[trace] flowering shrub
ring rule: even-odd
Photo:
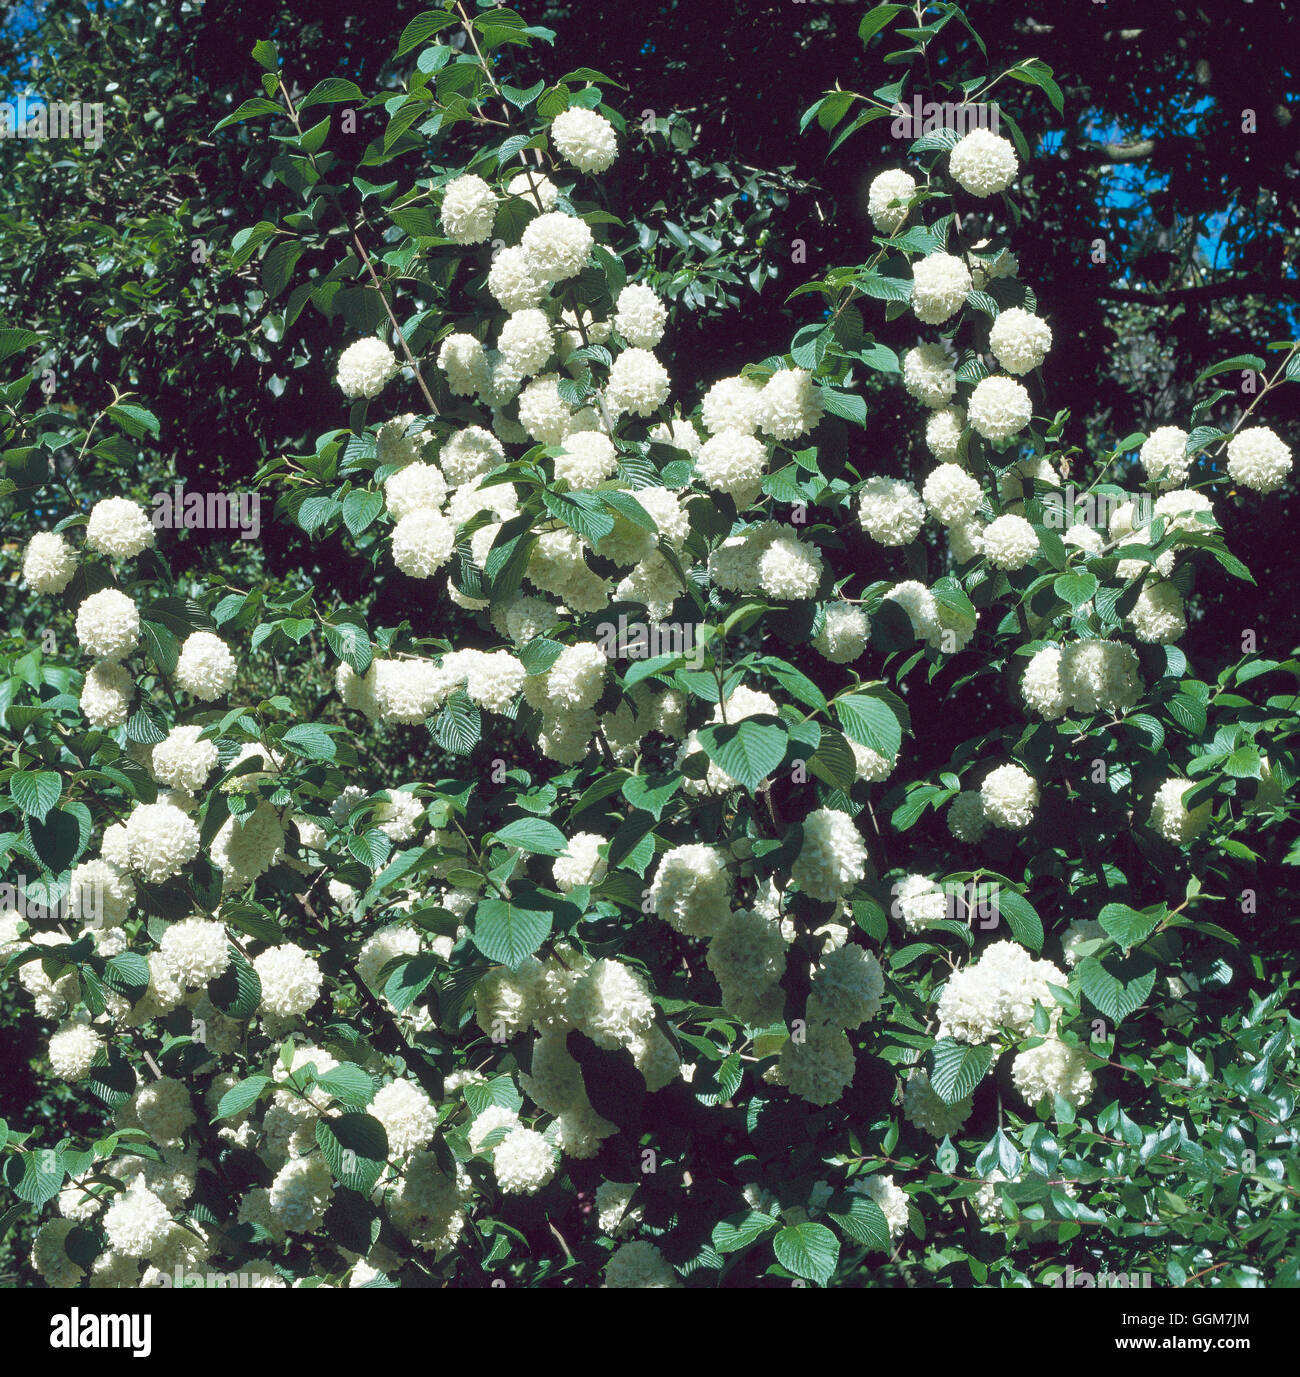
[[[977,243],[962,226],[967,198],[998,198],[1020,233],[1013,191],[1028,150],[1020,131],[924,134],[872,182],[873,254],[797,289],[825,304],[782,357],[747,360],[733,377],[690,378],[665,346],[675,307],[648,264],[611,249],[599,178],[625,155],[625,122],[597,71],[529,87],[519,49],[554,36],[507,10],[450,7],[414,19],[397,48],[415,66],[396,97],[330,78],[295,102],[269,42],[256,47],[266,88],[216,127],[269,118],[287,143],[276,174],[296,206],[234,236],[231,268],[261,252],[262,283],[287,329],[309,304],[343,315],[334,375],[347,423],[259,475],[280,516],[317,540],[341,534],[412,610],[396,627],[316,596],[174,581],[143,506],[114,495],[30,533],[21,574],[66,654],[21,648],[8,656],[5,863],[28,877],[0,924],[4,972],[48,1029],[48,1069],[103,1107],[99,1135],[48,1142],[41,1124],[0,1125],[12,1223],[39,1215],[30,1261],[49,1286],[167,1286],[186,1273],[242,1271],[258,1286],[895,1284],[905,1270],[942,1284],[1030,1285],[1083,1258],[1183,1281],[1296,1278],[1285,1225],[1296,1199],[1294,957],[1263,881],[1281,861],[1295,775],[1295,660],[1234,643],[1207,680],[1179,652],[1195,576],[1251,577],[1217,529],[1224,482],[1266,494],[1288,480],[1291,452],[1252,412],[1293,371],[1294,343],[1249,410],[1225,430],[1196,415],[1071,468],[1065,413],[1048,417],[1039,371],[1054,337],[999,228]],[[874,451],[861,380],[898,375],[936,465],[911,476]],[[9,496],[63,506],[24,402],[31,376],[7,384]],[[332,183],[329,106],[387,110],[366,162],[380,182]],[[941,769],[920,768],[920,685],[937,689],[971,733]],[[887,116],[887,103],[837,89],[809,113],[824,128]],[[904,358],[866,331],[872,304],[917,326]],[[147,408],[117,397],[99,420],[128,439],[157,425]],[[328,651],[328,692],[300,692],[308,643]],[[426,635],[427,608],[448,599],[461,614],[455,639]],[[428,144],[437,163],[418,178],[379,170]],[[409,741],[427,768],[409,776],[388,764]],[[1012,73],[1060,97],[1041,63]],[[904,59],[936,41],[946,19],[920,29]]]

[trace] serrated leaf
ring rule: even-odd
[[[985,1045],[967,1045],[945,1038],[937,1042],[932,1050],[933,1068],[930,1076],[931,1086],[946,1105],[954,1105],[971,1097],[987,1071],[992,1060],[992,1048]]]
[[[552,824],[539,818],[528,818],[514,821],[495,831],[493,835],[498,843],[536,854],[558,856],[564,852],[567,846],[567,840],[563,832]]]
[[[475,909],[471,937],[476,948],[489,960],[516,969],[541,946],[552,930],[552,914],[546,909],[526,908],[506,900],[488,899],[480,902]]]
[[[737,724],[717,724],[699,728],[698,740],[708,756],[722,771],[751,792],[779,766],[786,754],[788,735],[784,726],[748,718]]]
[[[869,747],[890,761],[898,755],[902,741],[902,727],[897,717],[888,704],[878,698],[862,695],[850,695],[836,700],[835,705],[837,716],[845,734],[852,740]]]
[[[351,1112],[333,1118],[321,1117],[316,1122],[315,1137],[336,1180],[340,1185],[363,1194],[371,1191],[385,1168],[389,1150],[386,1131],[380,1121],[365,1113]]]
[[[260,1074],[244,1079],[225,1092],[218,1104],[214,1122],[218,1119],[236,1117],[248,1110],[259,1100],[264,1089],[272,1084],[272,1077]]]
[[[839,1257],[839,1242],[830,1229],[809,1220],[779,1231],[773,1241],[774,1252],[781,1265],[798,1276],[825,1286],[833,1273]]]

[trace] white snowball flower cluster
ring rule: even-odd
[[[1232,480],[1242,486],[1265,494],[1275,491],[1283,485],[1292,466],[1292,456],[1289,448],[1271,428],[1259,426],[1242,430],[1229,441],[1227,447],[1228,473]]]
[[[410,412],[393,418],[381,424],[376,431],[376,455],[381,465],[408,465],[418,460],[429,436],[421,430],[413,434],[407,433],[409,427],[417,422],[417,417]]]
[[[400,365],[392,350],[378,338],[369,337],[357,341],[344,350],[339,359],[337,370],[337,383],[347,398],[374,399],[399,370]]]
[[[150,1258],[170,1236],[173,1225],[170,1213],[161,1200],[140,1182],[119,1195],[105,1213],[102,1223],[108,1243],[116,1253],[133,1258]]]
[[[135,683],[129,672],[119,662],[103,661],[95,664],[87,671],[79,701],[83,712],[91,726],[104,729],[120,726],[126,721],[129,707],[135,691]]]
[[[844,603],[835,603],[826,608],[821,629],[813,639],[813,646],[825,659],[838,664],[850,663],[863,655],[870,632],[870,620],[860,607]]]
[[[1187,432],[1175,426],[1163,426],[1154,429],[1141,446],[1139,457],[1149,480],[1160,483],[1167,487],[1177,487],[1186,482],[1190,470],[1191,460],[1186,452]]]
[[[522,236],[521,245],[538,278],[550,284],[577,276],[587,261],[594,241],[590,228],[584,221],[558,211],[550,211],[542,214],[529,223]]]
[[[925,507],[921,497],[913,485],[905,480],[877,476],[866,480],[859,494],[859,520],[862,527],[871,538],[886,546],[901,546],[915,539],[924,523]]]
[[[760,588],[771,597],[782,600],[800,600],[815,596],[825,564],[820,549],[808,541],[801,540],[793,529],[780,529],[767,543],[758,560],[758,580]]]
[[[654,1010],[643,980],[634,970],[617,961],[605,958],[589,966],[568,996],[567,1013],[572,1022],[600,1047],[614,1049],[645,1033],[653,1022]]]
[[[131,1102],[131,1109],[135,1120],[159,1145],[172,1145],[179,1144],[185,1131],[197,1121],[189,1089],[184,1083],[172,1077],[162,1077],[146,1081],[135,1093]]]
[[[1060,689],[1069,708],[1079,713],[1116,712],[1134,707],[1143,691],[1137,656],[1131,647],[1116,641],[1083,640],[1067,643],[1062,647],[1059,665]]]
[[[928,877],[912,873],[896,883],[894,907],[909,931],[916,931],[951,917],[947,897],[940,886]]]
[[[894,1184],[892,1176],[872,1175],[865,1178],[859,1177],[850,1182],[849,1191],[869,1195],[884,1213],[890,1237],[895,1238],[902,1234],[908,1223],[908,1206],[906,1193]]]
[[[949,153],[949,170],[954,180],[968,192],[976,197],[987,197],[1005,190],[1016,178],[1018,167],[1017,155],[1011,142],[985,129],[974,129],[963,136]]]
[[[965,411],[962,407],[945,406],[928,417],[925,432],[926,444],[935,458],[942,461],[956,460],[960,453],[962,433],[965,425]]]
[[[624,1183],[604,1180],[597,1189],[595,1197],[598,1226],[601,1232],[615,1238],[623,1237],[638,1225],[644,1213],[639,1207],[629,1208],[637,1187],[635,1182]]]
[[[399,519],[394,526],[391,543],[394,563],[401,572],[413,578],[424,579],[431,577],[450,559],[455,547],[455,531],[450,522],[439,512],[422,507],[413,511]]]
[[[334,1192],[334,1181],[327,1163],[320,1153],[290,1159],[278,1171],[269,1189],[267,1203],[272,1221],[285,1233],[314,1233],[320,1229]]]
[[[1167,780],[1160,786],[1153,802],[1150,821],[1152,826],[1167,840],[1176,845],[1186,845],[1195,840],[1204,830],[1211,818],[1212,805],[1209,799],[1190,811],[1186,806],[1185,798],[1196,786],[1194,782],[1174,777]]]
[[[915,179],[904,169],[889,169],[879,174],[872,180],[868,192],[868,212],[876,228],[884,235],[891,236],[902,226],[908,215],[908,201],[916,189]]]
[[[1039,1046],[1019,1053],[1012,1062],[1012,1081],[1031,1106],[1045,1097],[1052,1101],[1058,1096],[1076,1107],[1081,1107],[1090,1098],[1093,1088],[1093,1078],[1087,1054],[1055,1038],[1050,1038]]]
[[[607,863],[599,854],[599,848],[607,842],[605,838],[596,833],[578,832],[568,839],[565,851],[553,861],[553,874],[557,888],[565,893],[579,886],[598,884],[606,873]]]
[[[495,218],[497,201],[491,187],[481,178],[472,174],[466,174],[451,180],[444,189],[441,216],[443,232],[452,241],[466,246],[480,243],[490,238]]]
[[[1176,531],[1191,532],[1202,532],[1213,528],[1216,523],[1212,520],[1208,525],[1200,521],[1198,514],[1205,513],[1214,518],[1211,500],[1202,493],[1192,490],[1178,489],[1163,494],[1157,498],[1153,508],[1153,516],[1164,518],[1166,536]]]
[[[791,870],[791,878],[801,891],[817,901],[837,901],[865,876],[867,857],[866,846],[851,817],[844,812],[824,807],[809,814],[804,820],[801,850]]]
[[[935,1006],[939,1021],[939,1036],[970,1043],[988,1043],[1006,1034],[1025,1035],[1031,1034],[1035,1002],[1043,1006],[1051,1019],[1056,1019],[1058,1008],[1049,986],[1066,987],[1067,975],[1050,962],[1037,960],[1015,942],[1001,941],[990,944],[976,960],[952,974]]]
[[[950,526],[971,518],[978,509],[982,495],[978,481],[955,463],[944,463],[935,468],[928,476],[922,490],[923,501],[943,524]]]
[[[512,313],[501,327],[498,342],[498,348],[507,365],[522,378],[538,373],[554,351],[554,341],[550,319],[543,310],[528,308]]]
[[[1186,630],[1187,625],[1182,596],[1174,584],[1163,582],[1153,583],[1147,582],[1143,587],[1127,618],[1138,640],[1148,643],[1168,644],[1177,641]]]
[[[664,403],[668,395],[670,383],[667,371],[648,349],[632,347],[621,353],[610,368],[605,394],[606,404],[614,414],[626,412],[639,416],[648,416]]]
[[[194,793],[201,789],[218,762],[218,750],[215,740],[200,740],[204,727],[197,725],[176,726],[153,749],[150,761],[150,768],[155,780],[169,787]]]
[[[662,340],[667,320],[667,308],[650,287],[640,284],[628,284],[621,291],[617,299],[613,325],[630,345],[652,350]]]
[[[601,695],[608,671],[608,660],[599,646],[590,642],[580,642],[572,646],[565,647],[553,663],[546,677],[546,701],[553,708],[582,709],[591,707]]]
[[[996,568],[1013,571],[1021,568],[1030,561],[1039,548],[1038,537],[1031,524],[1023,516],[1007,514],[996,518],[985,527],[983,533],[983,550],[990,563]]]
[[[290,943],[269,948],[257,956],[252,963],[262,984],[261,1009],[279,1018],[289,1018],[303,1014],[316,1002],[322,986],[323,975],[317,962],[300,947]]]
[[[855,741],[849,740],[849,746],[854,758],[857,781],[880,782],[887,778],[897,762],[897,757],[887,758],[874,750]]]
[[[481,427],[471,426],[459,430],[447,438],[439,452],[438,461],[448,486],[457,487],[473,482],[505,461],[505,453],[501,444],[495,436]]]
[[[947,814],[947,821],[950,832],[956,840],[969,843],[976,843],[983,839],[989,824],[985,816],[981,793],[977,790],[963,790],[953,799]]]
[[[76,615],[75,629],[78,640],[88,653],[100,660],[121,661],[129,655],[138,642],[140,631],[139,611],[132,599],[116,589],[105,588],[89,596],[81,603]]]
[[[780,441],[790,441],[815,428],[824,413],[824,404],[811,374],[800,367],[775,372],[764,385],[755,403],[755,412],[761,431]]]
[[[493,1167],[497,1182],[503,1193],[532,1195],[544,1187],[552,1178],[558,1165],[558,1155],[542,1135],[534,1130],[521,1126],[510,1131],[493,1152]]]
[[[366,1110],[385,1127],[390,1155],[405,1156],[428,1145],[432,1140],[437,1123],[437,1108],[423,1089],[409,1080],[397,1079],[382,1087]]]
[[[48,1046],[48,1054],[53,1074],[63,1080],[72,1083],[82,1080],[88,1075],[93,1061],[100,1049],[100,1040],[87,1022],[73,1022],[59,1029],[50,1039]]]
[[[1106,935],[1101,923],[1095,920],[1084,919],[1072,921],[1062,939],[1064,958],[1067,968],[1073,968],[1080,959],[1079,948],[1082,943],[1103,939]]]
[[[489,373],[487,355],[481,342],[473,336],[465,333],[453,333],[443,340],[438,356],[438,365],[447,376],[449,389],[456,396],[472,396],[485,390],[489,381]]]
[[[784,1044],[776,1070],[778,1080],[795,1094],[813,1104],[823,1106],[837,1102],[851,1083],[856,1072],[856,1064],[851,1043],[844,1030],[830,1021],[810,1018],[801,1036],[789,1038]]]
[[[566,481],[572,490],[592,490],[612,476],[617,468],[617,453],[613,444],[605,435],[597,431],[580,431],[565,437],[561,442],[565,451],[554,459],[554,477]]]
[[[417,510],[439,510],[446,498],[447,483],[440,469],[435,465],[416,460],[406,465],[389,476],[384,483],[385,506],[395,521]]]
[[[1010,830],[1023,830],[1030,825],[1038,800],[1038,787],[1036,781],[1021,766],[1006,764],[996,768],[985,777],[980,791],[985,816],[993,825]]]
[[[709,389],[701,402],[701,417],[706,430],[714,435],[728,430],[751,435],[759,426],[758,401],[764,385],[756,379],[737,376],[720,380]]]
[[[1020,682],[1021,695],[1027,707],[1048,720],[1062,717],[1070,704],[1062,686],[1060,676],[1061,648],[1051,644],[1039,650],[1031,657]]]
[[[162,882],[179,873],[184,866],[199,853],[199,829],[181,808],[170,802],[159,801],[152,804],[138,804],[126,820],[126,842],[132,868],[154,883]]]
[[[739,509],[749,505],[759,496],[762,476],[767,466],[767,449],[755,436],[735,430],[721,430],[703,443],[696,461],[696,472],[710,489],[730,494]]]
[[[211,701],[228,692],[235,682],[236,666],[233,654],[217,634],[197,630],[187,637],[181,648],[175,673],[176,683],[182,690],[203,701]]]
[[[786,970],[786,942],[777,923],[757,911],[737,910],[724,918],[712,932],[705,962],[720,985],[722,1007],[752,1027],[767,1026],[780,1020],[786,997],[779,983]]]
[[[648,1241],[636,1240],[623,1244],[611,1254],[605,1268],[605,1287],[611,1289],[675,1289],[681,1286],[680,1280],[658,1248]]]
[[[285,837],[276,809],[268,802],[263,801],[249,814],[244,814],[237,820],[233,817],[223,823],[212,843],[212,858],[222,868],[226,887],[235,888],[253,881],[278,861],[283,853]]]
[[[617,143],[614,129],[610,121],[597,112],[578,106],[572,106],[556,116],[550,126],[551,137],[559,154],[580,172],[601,173],[611,166],[617,155]]]
[[[1014,436],[1028,424],[1032,416],[1032,403],[1027,389],[1013,379],[999,376],[983,378],[975,387],[968,402],[969,420],[977,432],[986,439],[1000,441]]]
[[[86,529],[86,543],[90,549],[112,557],[128,559],[155,545],[156,534],[148,517],[140,506],[126,498],[112,497],[97,502],[91,511]]]
[[[203,918],[195,917],[170,924],[160,940],[160,951],[182,985],[189,990],[205,985],[226,970],[230,963],[230,948],[224,924]]]
[[[957,379],[953,360],[941,344],[926,343],[907,350],[902,359],[902,375],[905,391],[929,408],[946,408],[957,388]]]
[[[553,210],[558,200],[559,191],[555,183],[534,168],[527,168],[510,179],[507,188],[508,195],[524,198],[532,204],[538,204],[543,211]]]
[[[533,379],[524,389],[519,398],[518,410],[520,422],[534,441],[549,445],[560,445],[568,432],[572,411],[560,397],[558,390],[559,376],[552,373]]]
[[[934,1089],[926,1072],[917,1069],[907,1080],[904,1087],[903,1109],[906,1120],[932,1136],[940,1139],[958,1134],[972,1111],[972,1097],[967,1096],[951,1104],[945,1103]]]
[[[808,1005],[809,1018],[826,1021],[841,1029],[852,1030],[872,1018],[879,1011],[884,991],[884,976],[876,957],[860,946],[846,944],[824,955],[813,977]]]
[[[937,252],[913,263],[913,307],[918,319],[927,324],[940,324],[946,321],[960,309],[972,287],[971,276],[964,262],[956,256],[942,252]]]
[[[1052,344],[1052,332],[1048,324],[1039,317],[1019,307],[1012,307],[1000,313],[992,326],[990,334],[990,348],[1001,366],[1010,373],[1022,375],[1040,366]]]
[[[488,274],[488,289],[505,310],[515,312],[538,306],[546,295],[547,283],[537,275],[530,257],[521,246],[508,246],[496,253]]]
[[[123,867],[104,859],[85,861],[75,867],[69,875],[68,900],[73,912],[82,916],[97,915],[100,926],[107,928],[119,927],[125,919],[135,899],[135,888]]]
[[[380,802],[374,813],[374,824],[395,843],[407,841],[414,835],[425,816],[425,804],[417,795],[406,790],[390,789],[389,800]]]
[[[716,847],[694,843],[669,849],[661,858],[648,897],[655,913],[686,936],[710,936],[730,915],[731,882],[723,854]]]
[[[77,566],[76,553],[60,533],[40,532],[33,536],[25,551],[22,568],[23,576],[32,590],[38,593],[58,594],[63,592],[74,576]]]

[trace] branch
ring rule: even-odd
[[[1180,302],[1211,300],[1222,296],[1269,294],[1279,294],[1292,297],[1300,297],[1300,278],[1278,278],[1268,280],[1236,278],[1194,286],[1151,291],[1123,288],[1114,288],[1096,293],[1100,299],[1168,304]]]

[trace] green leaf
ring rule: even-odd
[[[384,996],[398,1013],[403,1013],[430,984],[438,967],[439,959],[432,951],[414,956],[398,965],[387,977],[384,987]]]
[[[833,1274],[839,1255],[839,1243],[832,1231],[822,1225],[810,1221],[806,1221],[779,1231],[773,1241],[774,1252],[781,1265],[797,1276],[825,1285]]]
[[[137,405],[118,404],[107,408],[107,414],[117,421],[133,438],[139,438],[148,433],[157,438],[160,433],[160,423],[151,411]]]
[[[229,126],[254,118],[266,115],[280,115],[284,112],[279,104],[264,98],[256,97],[245,101],[232,113],[214,126],[213,134]]]
[[[384,502],[382,494],[362,489],[357,489],[347,495],[343,502],[342,508],[343,520],[348,530],[354,537],[359,535],[371,525],[383,509]]]
[[[272,1082],[272,1077],[259,1074],[244,1079],[232,1087],[224,1094],[219,1102],[214,1120],[237,1117],[252,1107],[260,1098],[263,1092]]]
[[[777,1221],[771,1216],[755,1211],[734,1214],[718,1221],[713,1227],[711,1238],[715,1250],[724,1255],[746,1248],[766,1233],[777,1227]]]
[[[788,738],[786,729],[781,725],[748,718],[737,724],[708,725],[699,729],[698,740],[711,760],[725,773],[751,792],[779,766],[786,753]]]
[[[895,759],[901,747],[902,730],[899,720],[888,704],[878,698],[861,695],[853,695],[837,699],[835,705],[837,716],[845,734],[852,740],[869,747],[889,760]]]
[[[348,101],[364,104],[365,96],[359,87],[352,81],[335,77],[319,81],[298,104],[299,112],[313,105],[342,103]]]
[[[353,1112],[331,1118],[321,1117],[316,1121],[315,1137],[336,1180],[340,1185],[364,1194],[371,1191],[385,1168],[388,1155],[388,1138],[382,1123],[370,1115]]]
[[[985,1045],[965,1045],[948,1038],[936,1042],[932,1051],[933,1067],[930,1077],[932,1087],[945,1104],[953,1105],[971,1096],[986,1073],[992,1060],[993,1049]]]
[[[371,1102],[374,1096],[374,1083],[372,1077],[355,1063],[343,1062],[330,1071],[315,1078],[317,1084],[349,1108],[360,1109]]]
[[[1036,952],[1041,950],[1044,939],[1043,923],[1033,905],[1019,892],[1004,885],[999,885],[995,894],[996,911],[1000,917],[1005,917],[1013,934],[1020,943]]]
[[[324,637],[330,648],[358,674],[365,674],[372,661],[371,642],[364,628],[348,622],[342,622],[337,624],[326,624],[323,628]]]
[[[62,781],[59,774],[49,771],[18,771],[10,777],[10,795],[22,812],[43,822],[50,810],[57,804],[62,792]]]
[[[281,739],[282,743],[297,754],[312,760],[333,760],[337,753],[337,748],[330,734],[317,723],[303,723],[289,728]]]
[[[880,1206],[870,1195],[857,1191],[845,1191],[834,1197],[827,1210],[828,1217],[850,1238],[876,1252],[890,1253],[892,1246],[890,1239],[888,1222]]]
[[[143,956],[133,953],[122,953],[109,959],[106,963],[102,982],[111,990],[125,997],[132,1003],[138,1000],[147,988],[150,980],[150,973],[147,961]]]
[[[261,1002],[262,988],[260,976],[238,948],[233,946],[229,948],[231,963],[223,973],[208,984],[208,996],[214,1007],[228,1018],[243,1021],[252,1017]]]
[[[1099,915],[1099,921],[1104,931],[1124,948],[1128,949],[1141,943],[1158,927],[1165,915],[1163,910],[1154,914],[1143,913],[1122,904],[1114,903],[1104,906]]]
[[[493,834],[498,843],[517,848],[535,854],[558,856],[566,850],[567,842],[563,832],[553,824],[537,818],[526,818],[512,822],[499,829]]]
[[[634,808],[650,813],[658,822],[664,808],[681,786],[683,776],[674,773],[669,775],[657,774],[648,776],[634,775],[623,781],[621,788],[622,795]]]
[[[1094,596],[1099,586],[1099,580],[1091,573],[1081,572],[1062,575],[1056,578],[1053,585],[1055,593],[1076,610],[1088,603]]]
[[[488,899],[480,902],[475,910],[472,934],[473,945],[489,960],[516,969],[541,946],[552,930],[552,914],[546,909],[525,908],[506,900]]]
[[[1133,959],[1115,964],[1113,970],[1106,967],[1095,957],[1089,957],[1082,962],[1079,969],[1080,984],[1084,994],[1103,1016],[1117,1024],[1141,1007],[1150,994],[1154,985],[1155,969],[1151,963]]]
[[[275,44],[265,39],[255,43],[251,53],[255,61],[267,72],[274,72],[278,65],[278,54]]]

